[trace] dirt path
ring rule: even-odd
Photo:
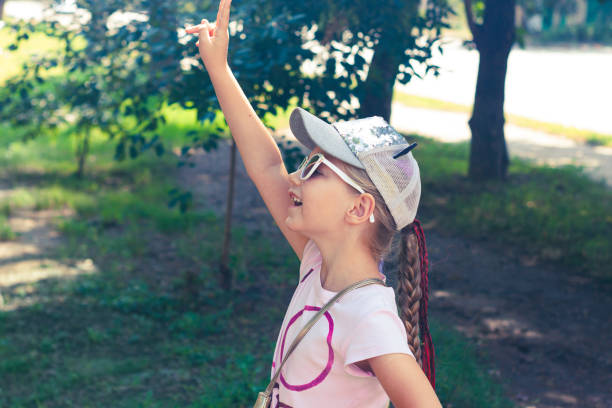
[[[612,309],[611,288],[588,278],[573,275],[550,265],[531,265],[517,253],[507,249],[493,247],[489,244],[445,236],[437,230],[427,230],[431,277],[431,315],[459,330],[474,342],[490,364],[490,372],[499,377],[506,386],[507,395],[521,407],[551,408],[555,407],[612,408],[612,325],[609,314]],[[194,193],[195,204],[223,214],[229,170],[229,147],[222,143],[217,151],[195,155],[195,168],[183,167],[181,174],[182,185]],[[233,224],[281,238],[280,233],[245,171],[239,159]],[[393,272],[393,266],[390,262],[385,268]]]
[[[460,238],[443,236],[433,230],[427,234],[431,265],[431,311],[432,315],[453,325],[486,351],[496,374],[507,384],[508,395],[522,407],[612,407],[612,351],[612,326],[609,316],[612,305],[611,290],[586,277],[573,275],[549,265],[528,266],[521,263],[519,254]]]
[[[91,259],[78,260],[73,263],[68,264],[58,261],[52,252],[59,244],[61,237],[51,221],[58,216],[67,216],[71,214],[68,210],[44,210],[40,211],[26,210],[15,210],[8,219],[9,226],[19,236],[14,241],[4,242],[0,241],[0,311],[13,310],[36,301],[34,297],[20,295],[33,291],[32,284],[41,280],[56,277],[68,277],[95,272],[95,267]],[[5,195],[11,194],[9,189],[1,189]]]

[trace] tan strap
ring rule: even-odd
[[[302,339],[311,328],[319,319],[333,304],[350,291],[361,287],[373,284],[379,284],[386,286],[384,282],[381,279],[373,278],[368,279],[357,282],[351,285],[339,292],[326,303],[306,324],[298,334],[288,349],[286,354],[266,389],[264,394],[270,395],[278,377],[279,376],[283,365]]]

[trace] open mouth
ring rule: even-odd
[[[300,206],[302,205],[302,201],[294,195],[292,194],[291,193],[290,197],[295,207],[296,206]]]

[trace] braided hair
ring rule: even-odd
[[[399,267],[396,292],[399,314],[404,324],[410,349],[434,388],[435,384],[434,349],[429,330],[427,317],[428,295],[428,260],[425,239],[421,225],[418,219],[400,230]],[[382,263],[382,259],[393,250],[393,239],[397,231],[395,222],[382,196],[365,171],[342,162],[343,170],[367,192],[373,196],[375,200],[374,216],[376,221],[372,226],[373,230],[369,237],[369,247],[374,258]]]
[[[419,221],[415,221],[401,230],[398,280],[397,287],[397,300],[401,317],[406,329],[409,346],[415,357],[435,389],[435,375],[434,350],[427,319],[428,295],[428,260],[424,234]],[[420,346],[423,341],[423,348]]]

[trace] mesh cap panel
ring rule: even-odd
[[[394,160],[393,155],[400,150],[401,146],[396,145],[377,148],[356,154],[363,164],[370,178],[380,192],[396,223],[397,231],[413,222],[417,212],[421,190],[419,167],[411,152]]]

